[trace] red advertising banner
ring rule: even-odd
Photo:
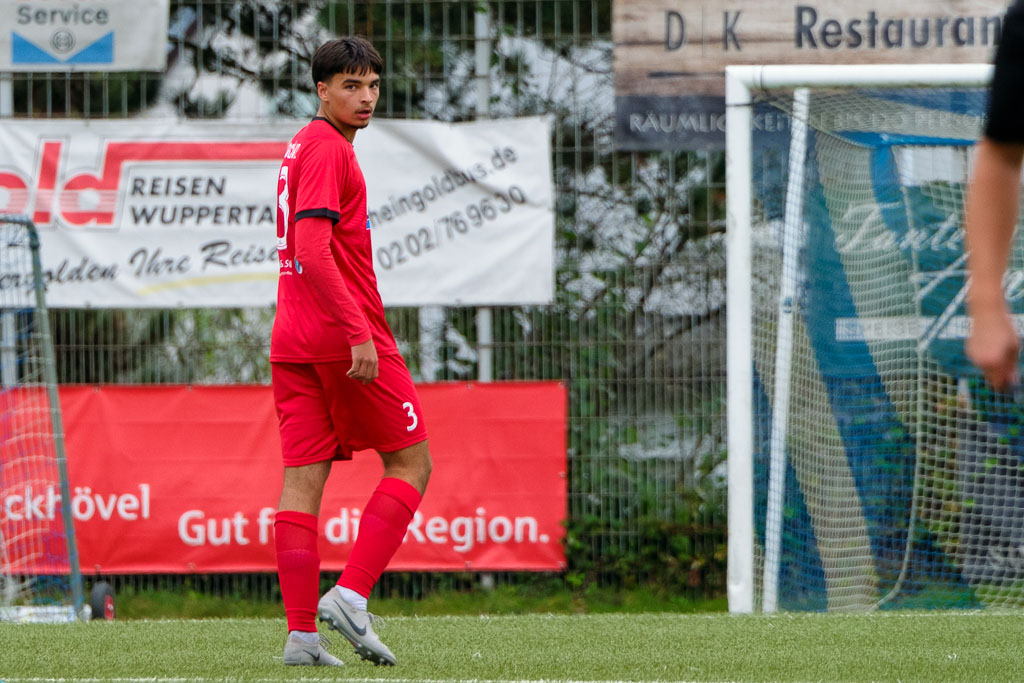
[[[83,572],[116,573],[242,572],[274,570],[273,520],[281,484],[280,440],[270,387],[255,386],[214,387],[108,386],[61,388],[72,505]],[[429,384],[418,386],[435,466],[428,491],[389,569],[396,570],[556,570],[564,568],[563,525],[567,513],[566,474],[566,395],[564,387],[554,382]],[[361,510],[383,472],[378,455],[362,451],[352,461],[337,463],[327,486],[320,515],[320,551],[324,570],[342,570],[357,533]],[[37,484],[31,492],[9,481],[0,503],[1,523],[46,515],[55,501],[59,515],[59,488]]]

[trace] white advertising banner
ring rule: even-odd
[[[355,148],[368,185],[368,212],[373,231],[375,266],[381,295],[386,305],[448,304],[469,305],[548,303],[554,298],[554,228],[550,117],[535,118],[455,124],[408,121],[376,122],[356,136]]]
[[[288,142],[305,120],[254,124],[199,121],[62,121],[7,121],[0,129],[0,213],[28,215],[40,230],[48,302],[51,307],[241,307],[270,305],[277,299],[276,192],[277,172]],[[356,151],[368,185],[368,204],[378,279],[385,305],[485,305],[547,302],[553,297],[553,249],[554,231],[549,118],[531,118],[462,124],[377,121],[356,137]],[[0,288],[28,285],[27,274],[0,273]]]
[[[0,72],[57,71],[163,71],[166,66],[169,0],[94,0],[90,2],[71,0],[0,0]]]

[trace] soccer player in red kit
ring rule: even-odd
[[[279,174],[277,245],[280,263],[277,312],[271,340],[272,381],[282,443],[284,467],[283,488],[275,523],[275,544],[280,582],[289,631],[283,657],[286,665],[342,665],[320,643],[315,621],[317,617],[349,640],[362,658],[378,664],[395,665],[395,657],[376,635],[366,602],[371,590],[400,544],[427,484],[432,466],[416,390],[386,320],[373,269],[365,183],[352,146],[356,132],[368,125],[378,99],[382,60],[372,45],[363,38],[351,37],[328,41],[314,53],[311,74],[321,103],[316,116],[289,143]],[[354,450],[377,449],[384,464],[384,475],[363,510],[357,539],[338,583],[319,598],[318,516],[323,490],[335,461],[351,459]]]

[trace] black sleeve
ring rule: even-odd
[[[996,50],[994,73],[990,89],[985,135],[996,142],[1024,144],[1024,0],[1016,0],[1004,17],[999,45]]]

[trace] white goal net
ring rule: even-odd
[[[747,328],[730,318],[730,461],[731,494],[750,501],[730,500],[730,604],[735,611],[788,609],[965,608],[1024,605],[1024,395],[993,393],[963,354],[967,331],[963,211],[973,152],[984,121],[988,67],[930,67],[808,69],[805,84],[792,66],[773,88],[771,66],[738,71],[747,88],[733,91],[729,125],[738,109],[750,114],[748,146],[737,145],[743,133],[732,127],[728,156],[731,242],[729,296],[730,316],[751,312]],[[1024,314],[1024,252],[1016,246],[1006,285],[1015,314]]]
[[[84,615],[82,590],[71,516],[52,343],[43,293],[36,230],[27,219],[0,215],[0,620],[29,621],[63,621]]]

